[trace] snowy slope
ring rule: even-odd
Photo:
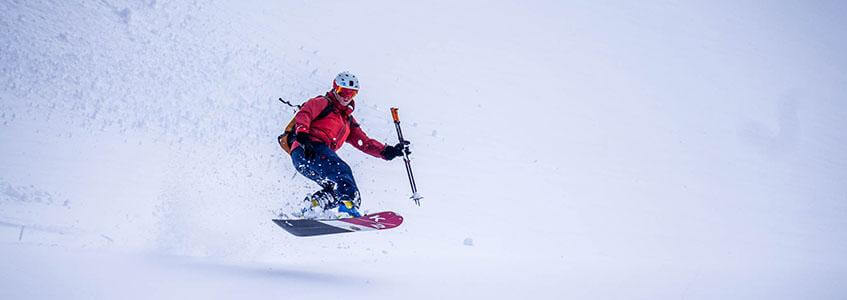
[[[1,1],[0,11],[0,255],[0,292],[0,298],[254,298],[271,296],[304,299],[342,295],[355,298],[505,298],[520,297],[596,299],[842,299],[847,293],[842,283],[847,279],[847,100],[847,42],[843,39],[847,6],[839,2],[717,3],[592,1],[586,2],[429,1],[425,3],[305,1],[111,1],[81,2]],[[398,230],[303,239],[290,236],[269,221],[278,211],[288,209],[315,187],[296,173],[274,140],[293,112],[275,100],[279,97],[298,102],[325,92],[333,75],[351,69],[363,80],[356,115],[371,136],[392,143],[396,138],[387,108],[399,106],[405,135],[413,141],[413,168],[424,199],[418,208],[411,201],[402,162],[373,159],[348,146],[340,151],[357,175],[366,211],[395,210],[406,217]]]

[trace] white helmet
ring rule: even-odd
[[[336,77],[334,81],[334,87],[340,87],[344,88],[349,89],[359,90],[359,82],[356,76],[348,71],[340,72]]]

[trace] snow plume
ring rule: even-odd
[[[232,243],[233,232],[245,219],[267,220],[267,211],[283,204],[298,193],[285,191],[292,169],[272,142],[289,113],[272,101],[283,90],[303,90],[302,85],[284,80],[279,69],[287,69],[280,57],[251,43],[238,42],[237,32],[223,30],[227,24],[215,24],[219,19],[214,6],[164,3],[118,5],[92,2],[79,5],[57,5],[43,12],[39,3],[3,3],[4,20],[15,25],[3,31],[4,48],[2,120],[4,128],[4,149],[16,163],[45,166],[25,173],[7,174],[13,179],[70,194],[76,203],[105,223],[89,220],[97,230],[111,231],[113,227],[133,226],[134,218],[147,219],[136,230],[115,234],[117,240],[146,238],[131,243],[188,254],[209,252],[204,242]],[[50,166],[45,160],[58,160],[63,163]],[[256,241],[247,234],[242,238]],[[253,215],[238,214],[253,211]]]

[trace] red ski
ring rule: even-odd
[[[403,217],[390,211],[370,214],[355,218],[329,219],[319,219],[315,220],[309,219],[272,219],[275,223],[290,233],[296,236],[313,236],[342,233],[363,231],[382,230],[394,228],[403,223]]]

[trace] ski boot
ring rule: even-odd
[[[337,202],[332,192],[326,190],[322,190],[316,192],[311,195],[306,197],[305,201],[309,201],[312,207],[320,207],[325,209],[330,206],[334,205]]]
[[[354,204],[353,201],[345,200],[340,200],[338,206],[338,218],[346,218],[353,217],[357,218],[361,216]]]
[[[314,193],[305,198],[300,213],[301,217],[309,219],[336,219],[356,217],[362,216],[357,209],[358,201],[344,200],[340,200],[336,199],[332,189],[329,187]]]
[[[334,207],[337,201],[334,196],[331,190],[325,190],[321,190],[305,197],[299,210],[295,215],[307,219],[315,219],[326,218],[325,211],[327,207]]]

